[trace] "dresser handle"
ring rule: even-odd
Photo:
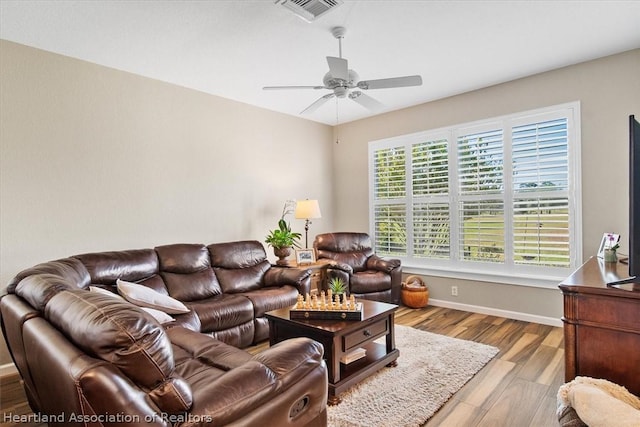
[[[369,336],[371,336],[372,335],[370,331],[368,330],[364,330],[363,334],[368,337]]]

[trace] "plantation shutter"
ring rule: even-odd
[[[566,117],[521,125],[512,127],[513,177],[513,199],[514,221],[513,230],[514,262],[518,264],[529,264],[565,267],[570,265],[569,219],[569,200],[567,191],[569,184],[568,153],[568,125]]]
[[[373,212],[374,230],[374,243],[376,252],[382,255],[392,255],[396,256],[407,255],[407,243],[406,193],[406,152],[403,146],[397,147],[383,148],[375,151],[373,157],[373,186],[374,208]]]
[[[413,230],[413,253],[414,257],[448,259],[450,255],[450,238],[449,189],[449,180],[448,139],[444,137],[412,145],[412,192],[413,202],[412,206]]]
[[[460,134],[457,139],[459,200],[459,258],[465,260],[487,262],[504,262],[505,243],[504,238],[504,205],[503,200],[504,184],[503,175],[504,149],[502,129],[490,129],[479,132]]]
[[[473,278],[483,275],[489,281],[498,280],[518,284],[535,282],[543,286],[556,286],[556,281],[578,266],[582,258],[580,172],[580,103],[560,105],[370,142],[369,147],[369,228],[377,254],[399,258],[406,267],[432,275]]]

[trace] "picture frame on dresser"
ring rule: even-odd
[[[315,249],[312,248],[308,249],[298,249],[295,251],[296,255],[296,261],[297,265],[301,265],[314,264],[316,261]]]
[[[620,235],[612,233],[604,233],[600,243],[597,255],[598,258],[604,258],[604,250],[619,243]]]

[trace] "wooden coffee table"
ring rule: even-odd
[[[391,304],[365,300],[357,300],[363,304],[363,321],[329,320],[306,320],[300,319],[290,320],[289,309],[281,309],[265,313],[269,323],[270,345],[294,337],[309,337],[324,345],[324,356],[328,369],[328,405],[334,405],[341,402],[339,395],[350,387],[386,366],[397,366],[396,360],[399,356],[399,350],[395,348],[394,325],[394,314],[398,306]],[[358,348],[366,349],[366,357],[347,364],[340,363],[341,357]],[[376,339],[386,336],[385,344],[375,343]]]

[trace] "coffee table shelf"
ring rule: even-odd
[[[309,337],[323,344],[329,379],[328,404],[338,404],[341,400],[339,395],[352,386],[386,366],[395,366],[400,352],[395,348],[394,329],[394,315],[397,305],[373,301],[361,300],[363,304],[363,321],[289,319],[289,309],[281,309],[266,313],[270,329],[270,345],[287,339],[298,337]],[[359,347],[366,348],[366,356],[349,364],[342,364],[340,360],[342,356]],[[384,336],[384,343],[374,342]]]

